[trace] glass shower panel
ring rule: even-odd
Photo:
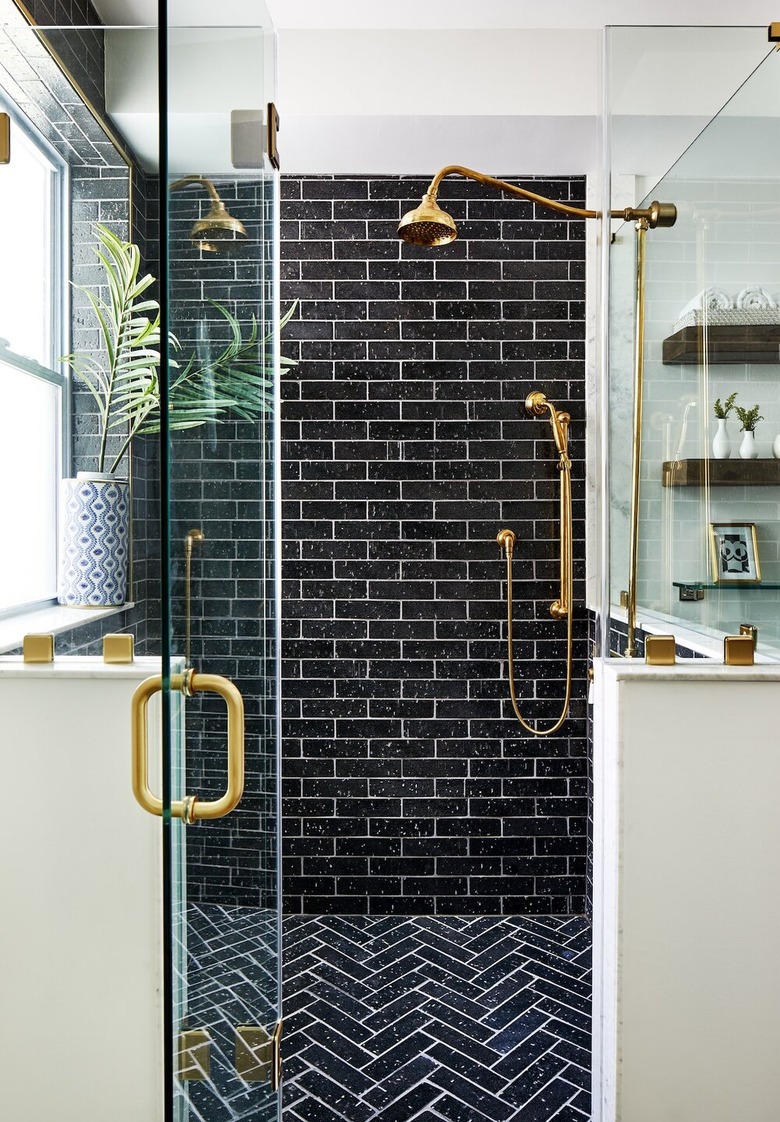
[[[780,398],[777,375],[780,358],[780,208],[777,148],[780,69],[775,51],[767,56],[766,30],[739,29],[735,53],[741,65],[756,61],[750,76],[665,175],[631,179],[622,173],[630,164],[624,129],[613,149],[613,183],[621,190],[645,194],[641,206],[654,199],[676,203],[679,218],[672,229],[649,231],[646,242],[644,381],[637,588],[638,625],[650,631],[674,632],[682,643],[703,653],[720,654],[723,634],[736,634],[743,623],[759,627],[759,653],[780,652],[778,564],[780,462],[773,455],[773,441],[780,429]],[[630,506],[630,442],[633,395],[634,282],[635,256],[633,229],[623,225],[614,232],[610,255],[609,351],[610,589],[613,616],[620,619],[620,594],[627,586]],[[757,460],[740,458],[740,422],[734,409],[729,418],[731,449],[728,460],[713,451],[718,411],[733,392],[737,408],[761,413],[756,430]],[[723,550],[734,547],[741,557],[737,572],[723,571]],[[624,43],[625,28],[613,33],[611,58]],[[716,36],[733,34],[735,29],[710,29]],[[758,565],[753,557],[752,538],[755,529]]]
[[[273,1122],[280,1116],[273,1039],[280,1023],[277,674],[278,424],[275,337],[278,322],[278,174],[267,159],[269,104],[274,100],[274,33],[261,3],[252,7],[261,27],[168,28],[165,83],[159,83],[157,27],[31,27],[13,0],[0,0],[0,90],[50,143],[64,172],[62,260],[66,338],[55,354],[69,349],[107,367],[91,297],[109,296],[99,228],[139,250],[141,274],[154,279],[144,295],[160,301],[170,331],[170,439],[161,441],[153,423],[134,438],[122,474],[131,475],[133,562],[128,601],[106,619],[72,610],[67,646],[89,660],[63,655],[59,638],[52,668],[25,668],[20,659],[2,660],[1,745],[20,765],[18,789],[35,789],[42,829],[8,870],[25,905],[4,934],[3,960],[14,965],[0,980],[0,1108],[22,1122],[95,1118],[109,1101],[118,1122]],[[19,389],[16,429],[7,431],[11,478],[46,428],[64,412],[74,471],[92,467],[100,440],[98,409],[85,381],[54,362],[50,380]],[[244,698],[243,798],[226,817],[200,819],[228,784],[226,703],[211,688]],[[147,801],[139,798],[131,731],[134,692],[154,687],[149,697]],[[44,1061],[56,1074],[40,1080],[40,1010],[76,1027],[59,1036]],[[103,632],[133,632],[135,659],[125,666],[103,664]],[[8,387],[24,364],[7,347],[0,368]],[[24,425],[24,448],[11,443],[18,428],[18,408],[37,417]],[[50,455],[37,456],[50,484],[57,439],[46,440]],[[6,853],[22,827],[18,815],[5,824]],[[54,535],[56,518],[46,491],[45,534]],[[64,817],[60,807],[88,802],[93,810]],[[125,443],[119,425],[109,431],[110,452]],[[235,719],[230,724],[231,747],[241,746]],[[4,256],[7,287],[16,275]]]
[[[273,1038],[280,1020],[277,812],[278,789],[276,544],[277,458],[274,326],[277,314],[277,221],[278,175],[268,160],[269,105],[274,99],[273,33],[269,24],[255,27],[169,27],[167,38],[167,234],[170,354],[169,520],[170,582],[165,602],[172,657],[181,656],[193,673],[194,693],[186,707],[186,758],[182,791],[197,792],[199,804],[220,799],[227,781],[225,701],[196,687],[208,674],[231,681],[243,695],[245,788],[239,805],[226,816],[189,825],[173,821],[174,868],[182,878],[173,890],[187,919],[178,924],[186,945],[173,1028],[179,1036],[179,1060],[192,1076],[176,1080],[176,1119],[272,1121],[281,1109],[273,1069]],[[208,1070],[199,1073],[200,1056],[208,1054]]]

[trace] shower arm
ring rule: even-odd
[[[193,176],[195,175],[182,178],[173,182],[170,186],[170,191],[179,190],[191,184],[196,184],[203,187],[208,193],[213,202],[222,205],[222,201],[219,196],[214,185],[210,180],[203,176]]]
[[[567,216],[588,219],[603,217],[602,212],[575,207],[540,195],[501,180],[459,165],[448,165],[437,172],[430,184],[426,193],[432,200],[436,200],[440,183],[446,176],[457,174],[498,190],[503,191],[541,205]],[[649,228],[672,225],[676,218],[676,208],[671,204],[663,204],[653,200],[648,208],[634,208],[628,207],[621,210],[610,210],[610,217],[630,221],[642,219],[646,220]]]

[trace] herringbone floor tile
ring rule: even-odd
[[[590,1115],[590,927],[585,917],[316,917],[296,916],[285,922],[286,1037],[285,1122],[481,1122],[586,1122]]]

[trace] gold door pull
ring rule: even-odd
[[[170,803],[170,816],[181,818],[187,823],[224,817],[237,806],[243,794],[244,780],[244,708],[242,696],[235,684],[222,676],[189,671],[171,676],[171,690],[180,690],[187,696],[207,692],[216,693],[225,700],[227,708],[227,789],[220,799],[212,800],[200,800],[194,795]],[[132,698],[131,707],[132,781],[134,796],[144,810],[160,817],[163,813],[163,803],[150,791],[148,779],[148,743],[147,726],[148,704],[153,694],[162,690],[162,677],[156,676],[147,679],[138,686]]]

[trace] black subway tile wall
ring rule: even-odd
[[[588,808],[585,680],[587,621],[582,603],[584,568],[584,225],[466,181],[447,179],[441,201],[461,226],[458,241],[437,250],[409,247],[396,239],[397,220],[423,195],[426,181],[404,177],[284,177],[282,209],[282,307],[300,303],[282,338],[282,351],[301,362],[283,377],[283,672],[285,905],[292,913],[583,913]],[[571,414],[575,543],[574,684],[571,718],[558,735],[536,738],[522,732],[508,703],[505,563],[494,538],[504,525],[515,529],[515,643],[518,692],[526,717],[547,726],[560,710],[565,686],[565,626],[548,615],[558,584],[558,467],[549,423],[524,415],[524,397],[536,386]],[[584,179],[518,180],[537,193],[582,205]]]

